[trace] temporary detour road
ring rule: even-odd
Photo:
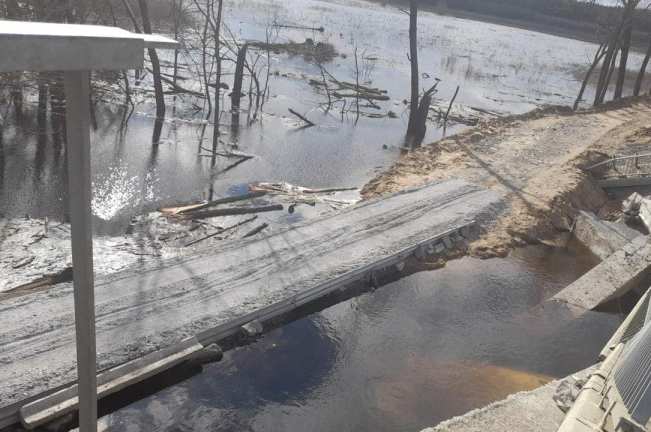
[[[365,202],[337,213],[295,225],[260,239],[223,243],[192,256],[162,261],[148,267],[121,272],[98,280],[96,284],[97,356],[99,370],[105,370],[179,344],[195,337],[197,341],[215,340],[233,333],[252,319],[270,318],[362,277],[371,270],[396,263],[415,251],[472,222],[490,218],[500,207],[501,199],[497,194],[459,180],[450,180],[402,192],[386,198]],[[60,386],[72,383],[76,380],[73,293],[71,284],[64,284],[45,291],[4,300],[0,304],[0,420],[22,406],[24,402]]]

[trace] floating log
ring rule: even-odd
[[[390,100],[390,96],[373,93],[363,92],[362,91],[355,93],[348,93],[334,92],[333,95],[339,98],[357,98],[357,97],[368,100],[373,100],[386,101]]]
[[[276,205],[272,205],[256,207],[239,207],[209,210],[188,213],[184,216],[189,219],[201,219],[213,217],[248,214],[283,210],[284,209],[283,205],[278,204]]]
[[[193,211],[201,210],[209,207],[246,200],[257,198],[261,197],[266,195],[267,193],[263,191],[254,191],[256,192],[251,192],[241,195],[222,198],[211,201],[193,206],[189,206],[181,208],[175,214],[182,214]]]

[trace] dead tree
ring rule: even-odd
[[[622,13],[618,24],[611,32],[606,42],[606,46],[601,63],[601,68],[596,88],[594,102],[595,106],[602,104],[606,98],[612,77],[616,74],[616,79],[614,93],[614,99],[618,99],[622,97],[626,76],[626,70],[630,48],[633,28],[633,19],[635,11],[641,0],[621,0],[622,8]],[[617,68],[617,61],[619,53],[619,63]]]
[[[152,66],[155,96],[156,102],[156,118],[152,138],[152,142],[154,145],[158,145],[165,116],[165,103],[163,90],[160,71],[160,63],[155,49],[149,47],[148,53]],[[148,9],[147,0],[138,0],[144,33],[151,34],[152,32]]]
[[[620,39],[624,23],[623,19],[616,28],[612,31],[607,43],[604,57],[601,68],[599,77],[596,88],[594,102],[595,106],[600,105],[604,101],[610,82],[611,72],[614,67],[616,60],[616,56],[619,49]]]
[[[240,101],[242,94],[242,85],[244,74],[244,66],[245,66],[248,44],[246,43],[240,46],[237,52],[236,64],[233,85],[231,96],[231,107],[233,116],[239,116],[240,105]]]
[[[10,91],[11,102],[14,107],[14,112],[15,120],[18,125],[21,125],[23,121],[23,108],[22,73],[9,74],[11,84]],[[14,20],[22,19],[22,14],[20,6],[16,0],[7,0],[5,5],[7,18]]]
[[[646,72],[647,67],[650,59],[651,59],[651,41],[650,41],[643,61],[640,70],[638,74],[633,92],[634,96],[639,96],[643,82]]]
[[[195,6],[204,17],[206,26],[205,34],[207,35],[208,27],[211,31],[211,35],[213,40],[213,59],[215,63],[215,80],[214,85],[206,82],[206,86],[214,87],[213,106],[213,137],[212,142],[213,152],[216,152],[218,146],[219,138],[220,102],[222,66],[221,65],[221,30],[222,18],[223,0],[206,0],[205,7],[200,4],[198,0],[194,0]],[[203,61],[205,65],[207,55],[204,47]],[[208,73],[204,78],[208,79]],[[215,8],[215,2],[217,7]]]
[[[38,94],[37,117],[37,133],[41,138],[45,137],[47,130],[47,110],[48,88],[46,81],[46,77],[44,73],[39,73],[37,77],[38,81]]]
[[[409,57],[411,68],[411,80],[410,113],[405,143],[408,148],[412,149],[420,146],[425,136],[427,118],[433,94],[437,91],[438,79],[432,87],[425,91],[419,102],[419,69],[418,65],[417,26],[418,0],[410,0],[410,8],[409,15],[410,19],[409,30],[409,36],[410,52]]]
[[[623,91],[626,75],[626,69],[631,42],[633,27],[633,17],[640,0],[622,0],[624,5],[622,38],[621,42],[620,55],[619,69],[615,87],[614,100],[621,99]]]
[[[573,110],[577,110],[581,101],[582,101],[585,90],[592,74],[595,69],[606,53],[606,44],[602,43],[596,53],[592,63],[587,72],[582,83],[580,90],[573,106]]]
[[[418,4],[417,0],[410,0],[409,23],[409,39],[410,51],[409,58],[411,69],[411,83],[410,106],[410,112],[407,131],[407,141],[412,141],[411,139],[414,135],[417,128],[417,117],[419,94],[419,75],[418,58],[417,35],[417,24]]]

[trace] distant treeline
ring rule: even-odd
[[[524,21],[538,25],[569,26],[568,30],[577,30],[585,32],[593,32],[597,37],[599,32],[605,33],[606,29],[619,20],[622,8],[603,6],[589,1],[567,0],[422,0],[424,4],[481,15],[507,20]],[[634,31],[648,34],[651,30],[651,11],[644,9],[638,9],[634,18]]]

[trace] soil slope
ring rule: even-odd
[[[550,107],[533,111],[527,114],[489,121],[458,135],[447,138],[404,155],[394,166],[368,183],[361,192],[365,199],[434,180],[453,178],[462,178],[506,194],[507,210],[484,232],[479,240],[470,245],[469,254],[481,257],[504,256],[513,246],[554,238],[559,230],[570,229],[578,210],[590,210],[604,215],[609,212],[608,197],[580,168],[586,164],[603,159],[610,154],[632,152],[649,143],[648,122],[651,117],[651,98],[636,98],[605,106],[597,110],[574,112],[562,107]]]

